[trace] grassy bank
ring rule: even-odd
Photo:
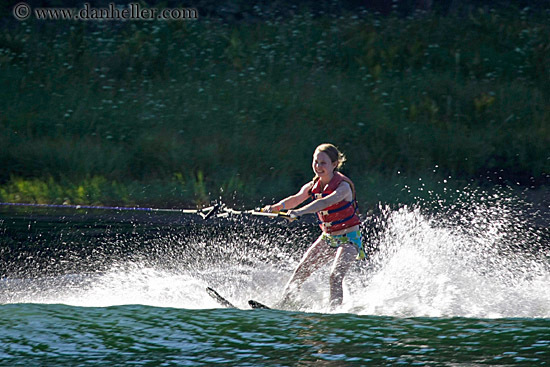
[[[326,141],[335,143],[347,154],[349,163],[345,170],[357,183],[365,203],[400,201],[405,186],[423,180],[459,186],[464,182],[482,183],[490,175],[524,185],[547,183],[550,170],[550,32],[548,13],[513,13],[498,11],[477,11],[465,17],[443,17],[436,14],[406,18],[354,14],[314,17],[306,12],[290,17],[251,23],[229,23],[206,18],[185,22],[5,22],[0,37],[0,146],[0,197],[1,201],[142,204],[160,205],[201,204],[221,197],[224,201],[250,204],[291,193],[311,177],[310,160],[314,146]]]

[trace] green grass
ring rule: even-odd
[[[128,22],[120,24],[89,22],[5,22],[0,37],[0,148],[0,200],[27,202],[116,203],[166,205],[202,204],[221,197],[225,201],[250,205],[290,194],[312,176],[310,162],[313,149],[321,142],[333,142],[349,156],[346,171],[357,183],[364,204],[404,201],[404,187],[422,178],[437,183],[451,175],[454,187],[473,180],[481,184],[488,172],[515,183],[547,182],[550,169],[550,30],[547,14],[475,11],[467,17],[445,17],[435,14],[405,18],[354,14],[314,17],[306,12],[288,18],[249,23],[227,23],[207,18],[186,22]]]

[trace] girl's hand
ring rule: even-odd
[[[277,212],[281,209],[278,210],[277,207],[279,205],[266,205],[260,210],[263,212],[270,213]]]
[[[292,221],[298,219],[299,216],[300,218],[299,210],[289,210],[285,213],[288,215],[290,221]]]

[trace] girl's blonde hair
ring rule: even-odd
[[[338,162],[336,169],[338,171],[341,169],[346,161],[346,158],[344,154],[339,151],[337,147],[332,144],[328,143],[326,143],[319,145],[315,150],[315,152],[323,152],[327,154],[331,160],[331,162]]]

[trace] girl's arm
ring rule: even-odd
[[[324,209],[339,202],[344,201],[349,201],[353,200],[353,195],[351,187],[348,182],[342,182],[336,189],[333,193],[330,194],[325,197],[317,199],[301,208],[296,210],[292,210],[287,213],[293,215],[300,216],[311,213],[315,213]]]
[[[267,206],[263,209],[264,211],[273,212],[292,209],[296,207],[309,198],[310,195],[309,192],[313,184],[312,182],[308,182],[301,188],[297,194],[288,197],[284,199],[273,205]]]

